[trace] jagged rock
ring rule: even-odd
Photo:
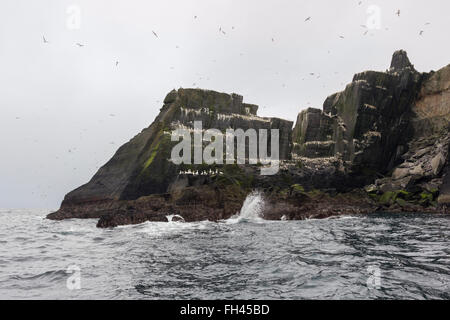
[[[293,152],[299,156],[302,156],[311,158],[330,157],[334,155],[334,141],[332,141],[333,127],[334,120],[330,116],[325,114],[319,109],[308,108],[300,113],[297,119],[297,123],[293,131],[293,137],[294,147]]]
[[[166,97],[160,113],[150,127],[144,130],[129,142],[120,148],[109,162],[101,168],[87,184],[67,194],[59,211],[48,217],[57,219],[62,216],[67,216],[66,211],[73,212],[74,218],[81,213],[74,212],[72,208],[87,203],[99,203],[111,201],[132,200],[154,194],[163,194],[180,188],[187,187],[186,181],[182,182],[178,179],[180,168],[169,161],[172,148],[177,142],[171,142],[170,132],[181,127],[193,130],[194,121],[202,121],[204,130],[211,128],[220,129],[223,133],[227,129],[255,129],[257,133],[261,129],[267,129],[270,135],[270,129],[279,129],[279,138],[280,146],[279,155],[281,160],[290,158],[292,139],[292,128],[293,122],[275,118],[264,118],[256,116],[258,106],[243,103],[243,97],[236,94],[231,95],[208,90],[194,89],[180,89],[171,91]],[[100,213],[96,215],[94,210],[90,215],[99,217]],[[195,183],[201,183],[201,179],[195,179]]]
[[[394,52],[390,68],[391,73],[392,72],[397,72],[402,71],[406,69],[414,70],[414,66],[411,63],[408,57],[406,52],[402,50],[401,50]]]
[[[294,152],[301,156],[312,157],[327,157],[341,155],[343,160],[352,162],[354,171],[359,171],[361,175],[388,171],[400,160],[407,143],[409,120],[412,115],[412,105],[416,97],[423,77],[414,69],[404,51],[394,53],[391,65],[391,72],[387,73],[368,71],[357,74],[353,77],[353,82],[346,87],[345,91],[330,96],[325,100],[322,111],[315,109],[308,109],[300,113],[293,131]]]
[[[426,80],[424,82],[419,92],[419,95],[417,100],[413,106],[413,111],[415,115],[411,122],[416,137],[422,137],[425,141],[429,139],[431,143],[436,140],[436,136],[440,136],[444,131],[449,132],[450,116],[449,107],[450,101],[450,64],[440,70],[429,74],[425,75]]]
[[[409,174],[414,175],[420,176],[424,175],[425,172],[424,171],[421,165],[420,164],[418,165],[411,170],[410,170]]]
[[[409,169],[405,168],[398,168],[393,172],[392,177],[394,180],[398,180],[403,178],[409,175],[410,173]]]
[[[438,175],[441,171],[444,166],[445,162],[445,159],[443,154],[442,153],[438,153],[431,161],[431,163],[432,171],[434,175]]]
[[[244,103],[242,96],[198,89],[185,89],[173,90],[166,96],[160,113],[152,124],[119,149],[110,161],[101,168],[87,184],[69,193],[58,211],[49,215],[50,219],[85,218],[99,218],[98,227],[111,227],[148,221],[167,221],[166,216],[182,216],[186,222],[227,219],[238,212],[247,194],[254,189],[260,189],[265,193],[268,203],[263,216],[268,219],[287,219],[323,218],[332,215],[388,210],[414,212],[447,212],[450,202],[450,173],[449,160],[450,138],[450,65],[436,72],[421,74],[416,71],[404,51],[396,51],[392,58],[391,67],[388,72],[367,71],[355,75],[352,82],[341,92],[328,96],[321,110],[311,108],[300,112],[293,130],[293,122],[276,118],[257,117],[258,106]],[[193,121],[202,121],[203,129],[216,128],[223,132],[227,129],[280,129],[280,171],[272,176],[260,176],[260,165],[185,165],[177,166],[168,160],[174,143],[170,138],[170,132],[178,128],[193,130]],[[208,176],[201,173],[222,171]]]

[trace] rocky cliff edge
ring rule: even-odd
[[[322,109],[307,109],[299,113],[295,127],[289,120],[257,117],[258,106],[244,103],[242,96],[198,89],[175,89],[167,95],[160,113],[152,124],[119,149],[110,161],[103,166],[88,183],[67,194],[59,210],[49,215],[49,219],[84,218],[99,218],[98,227],[108,227],[152,221],[167,221],[167,215],[180,215],[187,221],[227,219],[239,211],[247,194],[255,189],[261,190],[266,198],[263,214],[266,219],[292,219],[321,218],[333,215],[363,213],[387,210],[393,211],[446,213],[450,204],[450,169],[449,165],[450,127],[450,65],[436,72],[422,73],[417,72],[404,51],[396,51],[393,56],[390,68],[385,72],[368,71],[356,74],[344,91],[329,96],[325,101]],[[181,128],[193,130],[195,121],[202,121],[203,130],[214,128],[224,131],[228,129],[279,129],[280,145],[280,171],[274,176],[260,176],[260,163],[253,165],[175,165],[169,159],[174,142],[170,139],[171,131]]]

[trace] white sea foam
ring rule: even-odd
[[[183,217],[176,215],[172,215],[167,217],[169,222],[146,222],[135,227],[139,229],[137,232],[145,233],[152,236],[156,236],[156,237],[174,234],[181,234],[186,232],[184,231],[198,230],[202,230],[206,229],[214,223],[207,221],[186,223],[186,222],[171,221],[175,217]]]
[[[169,223],[172,222],[185,222],[184,218],[182,216],[178,215],[170,215],[166,216],[166,217]],[[182,220],[174,221],[173,220],[174,218],[178,218]]]

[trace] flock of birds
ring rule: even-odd
[[[221,34],[225,35],[228,33],[220,25],[218,30]],[[364,36],[369,33],[369,29],[367,25],[362,25],[360,26],[366,29],[363,34]],[[313,18],[312,16],[309,16],[304,19],[305,23],[311,22]],[[78,42],[74,44],[80,48],[82,48],[86,45]],[[399,8],[395,13],[396,16],[400,17],[402,13]],[[309,76],[314,76],[318,79],[320,78],[320,74],[316,75],[315,73],[309,73]],[[51,43],[43,35],[43,43],[47,44]],[[151,31],[153,36],[158,39],[159,35],[153,30]],[[419,30],[419,36],[423,36],[425,30]],[[119,65],[119,60],[115,61],[115,66],[118,67]],[[344,35],[339,35],[339,39],[345,39]],[[359,6],[364,2],[359,0],[358,4]],[[194,15],[194,20],[198,19],[198,15]],[[273,36],[270,41],[274,42],[276,41]],[[427,26],[432,23],[428,22],[424,24]],[[231,29],[233,30],[236,28],[232,25]],[[194,82],[193,85],[194,87],[198,84]],[[172,70],[175,68],[173,66],[169,68]],[[330,50],[328,50],[328,54],[331,54]],[[243,53],[240,53],[240,56],[243,56]],[[179,47],[177,44],[176,48],[178,49]],[[212,60],[212,62],[216,62],[216,60]],[[281,86],[285,87],[285,83]],[[201,77],[198,79],[200,80],[203,78]],[[301,79],[305,81],[305,78]],[[388,28],[385,29],[388,30]],[[334,73],[337,74],[337,72]],[[20,118],[15,118],[18,119]]]
[[[226,36],[227,32],[220,25],[218,29],[218,32]],[[318,79],[322,76],[320,74],[310,73],[308,75],[317,79]],[[311,22],[314,18],[311,16],[307,16],[304,20],[305,23]],[[367,25],[362,25],[360,26],[366,29],[363,34],[364,36],[368,34],[369,30]],[[399,9],[395,11],[395,15],[400,17],[403,12]],[[86,45],[78,42],[74,44],[80,48],[82,48]],[[153,30],[151,31],[153,36],[158,39],[159,35]],[[43,35],[43,42],[46,44],[51,43]],[[420,30],[419,33],[420,36],[423,36],[425,30]],[[119,65],[119,60],[115,61],[115,66],[118,67]],[[344,35],[339,35],[339,39],[345,39]],[[359,6],[364,2],[359,0],[358,4]],[[198,15],[194,15],[194,20],[198,19]],[[274,42],[276,41],[273,36],[270,41]],[[197,83],[195,81],[192,86],[196,87]],[[428,22],[424,24],[427,26],[432,23]],[[236,28],[232,25],[231,29],[233,30]],[[283,82],[282,87],[287,87]],[[302,81],[307,80],[303,76]],[[331,54],[330,50],[328,50],[328,54]],[[170,67],[171,71],[175,67]],[[179,47],[177,44],[176,48],[178,49]],[[243,56],[242,52],[239,56]],[[212,60],[212,62],[216,62],[216,60]],[[201,76],[198,80],[202,80]],[[336,71],[334,74],[338,74]],[[16,119],[20,119],[18,116]],[[208,80],[210,78],[205,78]],[[388,28],[385,29],[388,30]],[[340,84],[343,85],[343,83]]]
[[[305,24],[307,22],[311,22],[312,20],[312,16],[309,16],[304,19]],[[226,35],[227,34],[225,30],[221,27],[219,27],[219,32],[224,35]],[[85,45],[82,43],[76,43],[74,44],[80,48],[83,48]],[[401,10],[399,9],[394,13],[399,17],[401,16]],[[44,35],[42,38],[44,43],[48,44],[50,43],[46,38]],[[157,38],[159,38],[158,34],[153,30],[152,29],[152,34]],[[419,34],[422,37],[425,31],[420,29]],[[368,34],[369,30],[366,30],[363,34],[364,36]],[[341,39],[345,39],[344,35],[339,35],[340,40]],[[116,68],[119,64],[119,61],[115,61],[115,64]],[[275,42],[275,38],[272,37],[270,41]],[[431,24],[432,23],[428,22],[424,24],[427,26]],[[367,25],[362,25],[360,26],[367,29]],[[358,1],[358,5],[362,5],[362,1]],[[195,21],[198,17],[196,14],[194,18]],[[233,31],[235,28],[233,25],[231,28]],[[179,47],[177,44],[176,48],[178,49]],[[241,56],[243,55],[241,52]],[[385,29],[388,30],[388,28]],[[330,53],[330,51],[327,52]]]

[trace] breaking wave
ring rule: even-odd
[[[245,200],[241,209],[240,213],[232,217],[227,221],[228,223],[251,222],[262,222],[263,220],[264,199],[262,193],[258,191],[254,191],[249,194]]]

